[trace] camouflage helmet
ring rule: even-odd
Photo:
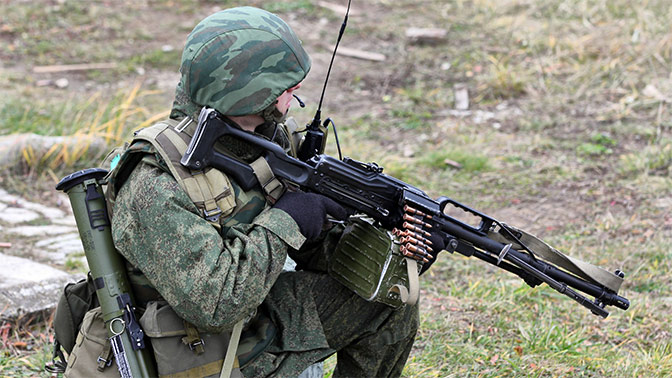
[[[302,81],[309,72],[311,61],[294,32],[285,22],[275,15],[264,10],[252,7],[237,7],[218,12],[202,20],[193,30],[188,37],[184,48],[180,70],[181,79],[177,87],[171,117],[190,116],[196,118],[203,106],[209,106],[226,115],[239,116],[260,113],[274,102],[281,93]]]

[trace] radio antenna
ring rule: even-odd
[[[311,123],[307,125],[306,129],[307,133],[301,147],[299,154],[299,158],[304,161],[308,160],[319,151],[324,150],[325,137],[324,132],[320,131],[321,119],[321,109],[334,60],[339,45],[347,25],[348,17],[352,0],[348,0],[347,10],[342,24],[339,33],[331,58],[321,95],[317,110]],[[326,127],[330,123],[335,126],[331,119],[327,119],[323,127]],[[340,154],[340,146],[336,132],[335,133],[337,146]]]
[[[333,51],[327,73],[323,87],[320,100],[318,105],[318,109],[314,118],[319,120],[320,116],[321,108],[326,90],[327,85],[337,50],[345,30],[347,25],[348,17],[350,8],[351,0],[348,0],[348,4],[345,17],[341,26],[337,40]]]

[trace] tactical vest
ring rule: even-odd
[[[250,162],[261,185],[258,189],[243,191],[235,182],[231,182],[225,173],[213,168],[207,168],[201,171],[193,171],[181,165],[180,161],[196,129],[196,123],[188,117],[180,122],[170,119],[137,131],[130,144],[114,151],[105,160],[105,167],[111,166],[106,193],[109,213],[112,218],[117,193],[135,167],[141,162],[155,166],[171,174],[197,207],[200,215],[224,236],[230,227],[240,223],[250,223],[266,206],[268,201],[274,202],[281,195],[284,188],[273,175],[264,158],[257,157]],[[174,348],[181,343],[165,342],[166,337],[178,337],[207,363],[200,365],[192,363],[185,367],[185,359],[171,360],[179,350],[165,351],[168,359],[164,361],[157,360],[160,374],[171,376],[208,376],[228,363],[237,369],[239,360],[234,360],[235,353],[227,353],[227,349],[235,351],[242,328],[242,321],[233,328],[230,338],[201,333],[192,325],[180,319],[165,302],[162,306],[156,307],[158,295],[140,271],[129,266],[129,276],[137,298],[145,304],[150,303],[144,317],[153,316],[143,326],[155,349],[167,344]],[[295,154],[296,140],[291,137],[297,126],[292,120],[279,126],[280,136],[286,142],[284,147],[288,153]],[[273,337],[255,342],[247,339],[237,353],[242,355],[240,364],[252,358],[256,349]],[[264,319],[255,319],[255,325],[261,329],[269,329]],[[208,356],[220,356],[219,359],[203,358]],[[272,330],[261,332],[267,336]],[[226,362],[220,359],[226,354]],[[245,146],[240,146],[240,150],[245,150]]]

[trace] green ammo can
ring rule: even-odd
[[[409,269],[416,269],[415,277],[417,277],[417,265],[403,256],[399,250],[400,244],[395,236],[383,229],[375,226],[370,218],[351,217],[336,248],[329,265],[329,272],[331,276],[366,300],[383,303],[396,308],[406,303],[409,292],[418,291],[419,287],[410,287],[409,273]]]

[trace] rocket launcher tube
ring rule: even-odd
[[[103,169],[91,168],[76,172],[62,179],[55,188],[68,194],[88,264],[92,275],[108,335],[117,345],[121,344],[121,353],[125,354],[125,362],[123,368],[118,364],[122,377],[145,377],[157,375],[154,362],[149,349],[144,347],[144,336],[133,312],[133,297],[124,262],[114,247],[111,234],[111,227],[106,208],[106,202],[100,185],[107,172]],[[118,361],[122,356],[115,356]]]

